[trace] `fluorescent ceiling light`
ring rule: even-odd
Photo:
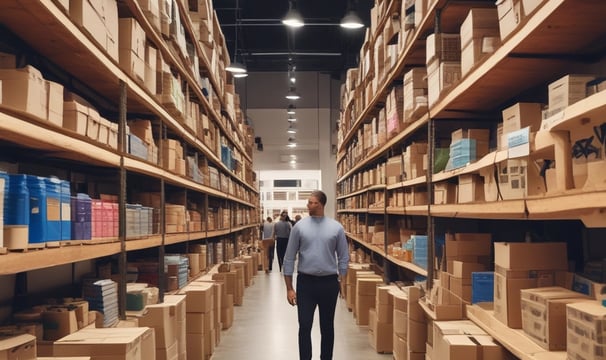
[[[362,21],[355,11],[351,10],[341,19],[340,26],[347,29],[358,29],[364,27],[364,25]]]
[[[291,87],[288,92],[286,96],[287,99],[292,100],[296,100],[300,98],[300,97],[296,91],[296,89],[295,87]]]
[[[236,78],[243,78],[248,76],[249,75],[246,71],[246,73],[233,73],[233,77]]]
[[[287,133],[291,134],[295,134],[297,131],[298,130],[294,127],[293,127],[292,123],[288,126]]]
[[[228,66],[224,69],[227,71],[234,73],[238,73],[240,74],[247,73],[246,67],[238,62],[234,59],[234,62],[233,62]]]
[[[296,5],[291,5],[291,7],[284,18],[282,19],[282,23],[287,26],[295,28],[298,28],[304,26],[304,22],[303,18],[296,8]]]
[[[291,116],[289,116],[287,120],[289,121],[287,122],[293,123],[291,122],[296,122],[297,120],[295,117]]]
[[[296,107],[292,104],[290,104],[287,109],[287,114],[292,115],[296,114],[296,110],[295,112]]]

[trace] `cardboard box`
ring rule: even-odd
[[[602,306],[599,302],[591,301],[589,302],[583,302],[571,303],[566,305],[567,331],[567,352],[568,358],[579,359],[589,359],[602,360],[606,359],[605,345],[603,340],[606,335],[606,307]]]
[[[457,278],[471,279],[471,272],[478,272],[485,271],[486,267],[484,264],[476,263],[463,262],[459,261],[453,261],[453,271],[452,275]]]
[[[78,325],[76,313],[73,309],[71,310],[67,307],[55,307],[42,312],[41,316],[44,328],[44,340],[48,340],[53,341],[78,331]]]
[[[501,40],[505,40],[518,27],[522,20],[522,6],[520,0],[502,0],[497,3],[497,9],[499,20],[499,27]]]
[[[434,204],[455,204],[457,197],[457,189],[456,185],[448,182],[441,182],[434,184]]]
[[[483,37],[497,36],[499,34],[498,21],[498,13],[496,8],[471,8],[469,11],[467,16],[461,25],[460,30],[461,49],[465,48],[473,39],[479,39],[480,44]]]
[[[193,283],[183,288],[179,292],[179,294],[186,294],[186,311],[189,313],[193,312],[204,313],[210,312],[213,308],[213,295],[212,283],[204,283],[196,282],[195,284]]]
[[[548,351],[566,350],[566,304],[590,299],[579,293],[560,287],[547,287],[543,288],[525,289],[521,290],[522,327],[525,333],[535,342]]]
[[[552,113],[561,109],[563,109],[586,97],[587,82],[595,79],[595,76],[591,75],[567,75],[553,82],[548,85],[548,99],[549,111]]]
[[[60,339],[54,343],[54,356],[90,356],[95,360],[136,360],[146,358],[153,358],[155,353],[154,329],[145,327],[132,327],[128,328],[84,328],[77,332]]]
[[[464,174],[459,176],[459,182],[457,188],[457,197],[458,203],[466,203],[484,201],[484,179],[477,174]]]
[[[121,18],[119,21],[119,59],[120,65],[124,71],[138,80],[143,82],[146,77],[145,65],[146,53],[146,37],[145,32],[135,18]]]
[[[494,264],[506,269],[517,270],[566,270],[568,266],[566,243],[516,243],[498,242],[494,243],[495,255]]]
[[[16,335],[0,336],[0,359],[13,360],[37,360],[36,347],[36,340],[35,336],[28,334]]]
[[[2,86],[2,105],[9,108],[28,113],[44,120],[48,119],[48,102],[47,83],[44,79],[40,71],[32,66],[28,66],[18,69],[0,69],[0,78]]]
[[[537,279],[509,279],[495,272],[494,279],[494,317],[511,328],[518,329],[522,328],[521,305],[520,291],[523,289],[535,288],[537,283]]]
[[[502,111],[503,121],[503,135],[529,126],[531,132],[535,132],[539,130],[542,119],[541,111],[542,109],[542,104],[538,103],[516,103]]]
[[[434,354],[437,359],[452,360],[466,359],[473,360],[482,360],[486,359],[495,360],[503,360],[507,358],[506,353],[502,346],[496,343],[490,336],[484,335],[448,335],[443,338],[442,347],[438,350],[434,348]]]

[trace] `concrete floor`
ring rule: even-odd
[[[275,266],[273,272],[266,274],[260,271],[254,278],[254,283],[245,289],[243,305],[235,307],[233,327],[221,333],[221,342],[210,359],[214,360],[231,360],[244,359],[251,360],[294,359],[298,358],[298,343],[297,338],[298,326],[296,309],[287,303],[285,287],[282,275],[277,271]],[[344,298],[338,300],[335,318],[335,335],[334,360],[385,360],[393,358],[391,354],[377,354],[370,345],[368,337],[368,328],[364,326],[357,326],[352,313],[348,311]],[[312,334],[314,359],[319,359],[320,335],[317,311]]]

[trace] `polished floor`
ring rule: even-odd
[[[260,271],[254,278],[254,283],[245,290],[243,305],[235,307],[233,327],[221,333],[221,341],[211,358],[213,360],[233,360],[244,359],[249,360],[298,359],[297,335],[298,327],[296,309],[287,303],[285,287],[282,275],[274,268],[273,272],[266,274]],[[391,354],[377,354],[369,343],[367,326],[357,326],[352,313],[348,311],[344,298],[338,300],[335,318],[335,335],[334,360],[387,360],[393,358]],[[313,359],[319,359],[320,334],[317,312],[312,334],[313,344]]]

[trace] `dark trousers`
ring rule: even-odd
[[[271,246],[270,245],[267,249],[268,265],[268,270],[271,272],[274,259],[275,245]]]
[[[299,326],[299,331],[298,335],[300,360],[312,360],[312,345],[311,334],[315,309],[318,306],[321,335],[321,360],[331,360],[333,355],[334,339],[334,317],[339,291],[338,275],[320,276],[315,276],[299,273],[297,277],[296,291],[297,293],[297,306]]]
[[[282,268],[288,242],[288,238],[282,238],[278,237],[276,243],[277,254],[279,266],[280,271],[282,271]]]

